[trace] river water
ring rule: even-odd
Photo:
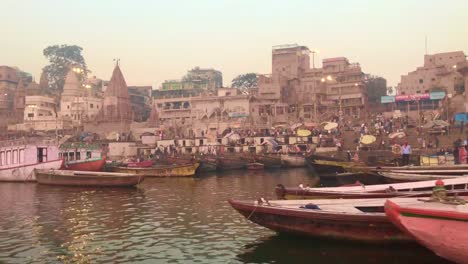
[[[280,235],[248,221],[228,205],[227,200],[231,198],[243,199],[274,198],[274,188],[276,184],[293,185],[316,182],[317,178],[304,169],[259,172],[241,171],[190,178],[148,178],[138,188],[84,188],[47,186],[30,183],[0,183],[0,263],[7,263],[361,263],[444,263],[444,261],[419,245],[374,245],[314,239]]]

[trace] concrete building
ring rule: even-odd
[[[7,126],[10,124],[15,124],[21,122],[23,118],[24,107],[25,87],[24,83],[20,77],[19,78],[19,73],[17,68],[6,66],[0,66],[0,116],[3,118],[0,118],[0,129],[6,131]]]
[[[152,108],[152,100],[151,96],[152,88],[151,86],[129,86],[128,89],[132,110],[134,114],[133,120],[139,122],[145,121],[149,118]]]
[[[447,52],[424,56],[424,65],[409,73],[401,76],[401,80],[397,88],[398,92],[402,95],[428,93],[437,90],[442,90],[449,94],[455,95],[456,91],[463,83],[463,77],[457,70],[456,66],[458,63],[462,63],[466,61],[466,55],[461,51],[456,51],[454,52]]]
[[[358,63],[351,63],[344,57],[324,59],[321,68],[310,67],[310,51],[307,47],[294,44],[288,45],[274,46],[272,52],[272,74],[258,76],[258,91],[252,101],[251,109],[253,122],[260,126],[269,127],[277,123],[284,123],[313,121],[324,118],[334,114],[340,114],[344,116],[362,116],[365,112],[367,101],[367,93],[365,87],[365,75]]]

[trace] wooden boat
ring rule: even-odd
[[[383,210],[385,199],[352,199],[348,200],[328,199],[322,200],[314,200],[312,205],[309,200],[278,200],[266,202],[229,200],[230,205],[250,221],[278,232],[297,234],[323,238],[329,238],[371,242],[391,242],[408,241],[412,239],[402,232],[391,223],[386,217]]]
[[[199,163],[200,164],[197,170],[197,174],[198,172],[202,173],[215,172],[217,169],[218,165],[216,159],[197,159],[197,160]]]
[[[282,162],[281,156],[276,154],[256,154],[250,159],[263,164],[264,164],[265,169],[276,169],[281,168],[283,163]]]
[[[452,175],[446,175],[428,174],[424,174],[402,173],[396,173],[382,171],[378,173],[385,178],[385,181],[392,182],[407,182],[424,181],[431,180],[444,179],[448,179],[456,177],[460,177],[462,176]]]
[[[96,172],[99,171],[103,171],[103,169],[106,164],[106,157],[100,157],[96,158],[80,160],[68,161],[64,162],[64,164],[61,169],[63,170],[84,171],[92,171]]]
[[[403,201],[396,199],[388,200],[385,205],[385,211],[389,219],[399,228],[413,237],[421,244],[428,248],[438,255],[442,257],[457,263],[468,263],[468,234],[465,232],[468,227],[468,204],[459,205],[436,202],[426,202],[409,198]]]
[[[187,177],[195,175],[195,172],[199,165],[199,163],[194,163],[192,164],[172,165],[156,166],[148,168],[141,168],[119,167],[111,167],[112,171],[122,173],[127,173],[146,176],[151,177]]]
[[[41,140],[26,138],[27,139],[16,140],[0,141],[0,181],[18,181],[22,182],[27,181],[36,181],[34,169],[59,169],[62,165],[63,160],[58,156],[59,150],[55,140]]]
[[[245,169],[247,164],[250,162],[248,161],[243,159],[235,156],[230,157],[222,156],[224,157],[219,157],[217,161],[218,169],[218,170],[223,171],[234,170]]]
[[[306,165],[306,160],[304,156],[300,155],[292,155],[282,154],[281,156],[281,160],[286,167],[305,167]]]
[[[263,170],[264,168],[264,164],[256,162],[252,163],[247,164],[247,169],[250,170]]]
[[[335,182],[339,184],[344,185],[352,184],[358,182],[362,184],[380,184],[385,182],[380,175],[371,173],[365,173],[357,172],[359,173],[351,172],[345,172],[343,173],[321,174],[318,175],[321,182]]]
[[[129,162],[127,163],[127,167],[134,167],[145,168],[152,167],[154,163],[154,162],[150,160],[145,160],[147,161],[135,162]]]
[[[313,171],[318,174],[341,173],[346,172],[342,165],[337,162],[339,161],[331,161],[325,160],[313,159],[307,158],[309,159],[306,159],[307,166]]]
[[[97,172],[74,171],[66,170],[36,170],[36,177],[39,184],[70,186],[103,186],[123,187],[134,186],[140,183],[144,180],[144,176],[131,174],[121,173]]]
[[[404,196],[419,197],[430,196],[435,185],[435,180],[428,180],[430,181],[425,181],[406,183],[383,184],[375,185],[346,186],[340,187],[301,188],[297,187],[285,187],[279,183],[274,191],[279,199],[345,199],[368,198],[380,198]],[[444,184],[449,193],[452,194],[468,195],[468,177],[459,177],[455,178],[444,180]]]

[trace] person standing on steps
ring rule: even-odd
[[[407,143],[409,142],[405,142],[405,143],[401,148],[402,160],[403,166],[409,165],[410,155],[412,151],[411,146]]]

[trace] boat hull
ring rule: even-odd
[[[60,168],[64,170],[83,171],[91,171],[95,172],[102,171],[106,163],[106,159],[107,158],[103,157],[102,158],[89,160],[84,160],[69,162],[65,162],[62,168]]]
[[[451,212],[421,208],[401,207],[390,200],[385,203],[385,210],[387,215],[392,222],[402,230],[413,236],[418,242],[431,250],[438,255],[442,257],[458,263],[468,263],[468,235],[465,231],[468,227],[468,214],[466,212]]]
[[[255,223],[280,233],[288,233],[323,238],[339,239],[368,242],[398,242],[409,241],[412,239],[403,233],[390,222],[383,213],[377,214],[370,216],[346,214],[340,214],[328,212],[323,212],[320,210],[309,210],[308,212],[297,210],[291,210],[275,207],[258,206],[251,202],[246,202],[230,200],[231,206],[249,220]]]
[[[285,167],[292,167],[290,168],[299,167],[305,167],[307,166],[305,157],[304,156],[296,155],[281,155],[281,160]]]
[[[260,163],[249,163],[251,164],[247,164],[247,169],[250,170],[262,170],[264,169],[264,165]]]
[[[129,174],[111,173],[88,173],[84,174],[78,171],[68,171],[64,172],[59,170],[38,170],[36,173],[37,182],[40,184],[52,185],[69,186],[84,186],[107,187],[127,187],[134,186],[140,183],[144,180],[144,176],[134,175]]]
[[[378,173],[384,177],[385,181],[390,183],[411,182],[421,181],[425,181],[441,179],[449,179],[459,177],[461,176],[453,175],[444,175],[422,174],[411,174],[401,173],[383,172],[383,171]]]
[[[174,165],[146,168],[140,168],[118,167],[113,167],[111,171],[122,173],[128,173],[150,177],[189,177],[194,176],[197,169],[200,163],[193,163],[195,164],[181,165]]]
[[[33,182],[36,181],[35,169],[59,169],[62,165],[63,161],[61,160],[56,160],[39,163],[8,168],[0,169],[0,181],[18,182],[31,181]]]
[[[301,199],[345,199],[368,198],[388,198],[400,196],[423,197],[431,196],[436,181],[425,181],[410,183],[381,184],[377,185],[366,185],[352,186],[332,187],[310,188],[286,187],[279,183],[274,190],[279,200],[280,199],[292,200]],[[448,191],[448,195],[468,195],[468,177],[459,177],[451,179],[444,180],[445,187]]]

